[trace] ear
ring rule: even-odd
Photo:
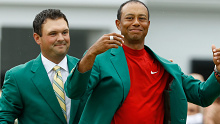
[[[115,23],[118,30],[121,30],[120,25],[120,20],[116,19],[118,20],[115,20]]]
[[[150,21],[148,21],[149,25],[148,23],[148,29],[150,25]]]
[[[33,36],[35,41],[39,46],[41,43],[41,37],[36,33],[33,34]]]

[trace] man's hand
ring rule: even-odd
[[[214,45],[212,45],[213,59],[213,61],[215,65],[217,70],[220,71],[220,48],[216,48],[216,46]],[[220,76],[219,78],[216,74],[215,76],[216,78],[219,83],[220,83]]]
[[[118,48],[118,46],[122,46],[122,43],[125,42],[121,39],[125,38],[121,35],[116,33],[109,33],[111,34],[106,34],[104,35],[100,38],[90,47],[85,55],[81,60],[78,65],[78,68],[79,72],[83,73],[91,69],[92,69],[96,56],[112,48]],[[112,37],[113,35],[113,39],[110,39],[110,35]]]
[[[212,45],[213,59],[214,64],[215,64],[218,71],[220,71],[220,48],[216,48],[216,46],[214,45]]]
[[[170,62],[173,62],[173,59],[169,59]]]
[[[104,35],[95,42],[89,49],[87,53],[90,54],[97,56],[97,55],[102,53],[108,50],[109,49],[114,48],[118,48],[118,46],[122,46],[122,43],[125,42],[121,39],[124,38],[122,35],[115,33],[109,33],[111,34],[106,34]],[[113,36],[113,39],[110,39],[110,36]]]

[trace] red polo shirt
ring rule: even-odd
[[[125,54],[129,70],[130,78],[130,89],[128,94],[124,102],[120,108],[118,109],[113,118],[111,124],[163,124],[164,116],[164,101],[163,92],[165,88],[169,75],[164,69],[162,65],[155,59],[150,55],[148,54],[144,48],[140,50],[135,50],[123,45],[123,47]]]

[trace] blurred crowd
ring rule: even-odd
[[[188,102],[187,120],[186,124],[220,124],[220,97],[218,97],[214,102],[213,104],[207,107],[203,108],[199,106],[192,103],[190,103]]]
[[[220,97],[218,97],[214,102],[213,104],[207,107],[203,108],[199,106],[192,103],[188,102],[187,121],[186,124],[220,124]],[[204,80],[203,76],[199,74],[194,73],[190,75],[194,76],[193,77],[202,81],[204,81]]]

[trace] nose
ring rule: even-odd
[[[133,26],[137,26],[136,27],[140,26],[140,24],[138,18],[135,18],[133,24]]]
[[[64,38],[62,34],[63,33],[59,33],[57,39],[57,41],[64,41]]]

